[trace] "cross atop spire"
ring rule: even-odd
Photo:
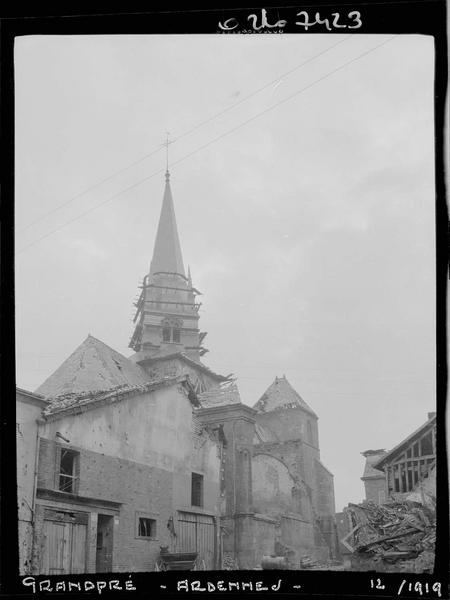
[[[166,181],[168,181],[170,176],[169,169],[169,145],[174,142],[170,141],[169,140],[170,132],[166,131],[166,140],[164,144],[163,144],[166,148],[166,174],[165,172]]]

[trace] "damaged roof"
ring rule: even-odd
[[[366,457],[366,461],[365,465],[364,472],[361,478],[362,480],[372,478],[376,478],[385,477],[382,471],[375,469],[373,465],[379,461],[386,453],[386,450],[382,449],[378,450],[369,450],[362,453],[362,455]]]
[[[253,408],[261,413],[270,412],[270,411],[291,408],[301,408],[312,415],[317,418],[317,416],[314,412],[295,390],[287,380],[285,375],[281,378],[276,377],[273,383],[268,388],[258,401]]]
[[[224,376],[214,372],[208,367],[201,362],[194,360],[182,352],[167,352],[163,350],[159,353],[155,353],[151,355],[147,355],[144,350],[137,352],[131,356],[129,360],[137,364],[145,363],[146,365],[150,365],[169,360],[178,359],[184,362],[190,366],[201,371],[220,382],[227,382],[231,381],[231,375]]]
[[[279,441],[277,436],[269,429],[256,422],[255,425],[255,434],[253,440],[254,444],[266,443],[270,443]]]
[[[187,376],[170,377],[168,376],[139,385],[130,385],[126,384],[117,386],[108,390],[95,392],[89,391],[78,393],[69,393],[60,395],[51,399],[49,403],[44,409],[42,413],[43,417],[48,420],[62,417],[68,414],[75,414],[88,411],[100,405],[108,404],[112,404],[121,400],[127,396],[139,395],[153,391],[153,390],[172,385],[183,384],[185,388],[190,401],[196,405],[192,397],[193,392],[192,387]]]
[[[122,387],[132,387],[145,385],[150,379],[144,369],[93,336],[89,335],[84,341],[35,392],[47,398],[70,394],[90,393],[115,389]]]
[[[202,408],[207,408],[232,404],[242,403],[237,385],[234,381],[229,382],[224,382],[218,386],[210,389],[198,395],[199,402]]]
[[[397,454],[398,454],[405,450],[407,446],[411,444],[424,434],[429,430],[436,426],[436,413],[430,413],[427,421],[382,457],[378,459],[378,460],[374,466],[378,469],[383,469],[383,467],[395,458]]]

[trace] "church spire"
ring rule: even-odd
[[[170,173],[166,169],[165,180],[165,187],[162,206],[160,216],[150,269],[150,277],[157,273],[176,273],[185,277],[185,273],[174,208],[170,184]]]
[[[136,361],[143,361],[180,352],[198,362],[200,358],[207,350],[200,345],[205,334],[200,334],[198,326],[200,303],[196,303],[196,296],[200,293],[193,287],[191,277],[185,274],[170,184],[170,175],[167,168],[165,176],[165,187],[161,211],[149,273],[144,277],[141,295],[136,303],[135,328],[129,345],[137,352]]]

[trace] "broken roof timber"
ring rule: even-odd
[[[429,432],[436,424],[436,415],[434,414],[431,418],[392,449],[388,452],[378,461],[371,465],[376,469],[383,469],[385,465],[393,460],[395,456],[404,450],[407,446]]]
[[[184,384],[186,387],[186,392],[189,399],[194,406],[198,406],[198,399],[187,375],[173,377],[167,377],[139,386],[119,386],[110,390],[95,392],[87,392],[80,394],[69,394],[52,399],[49,406],[44,409],[42,416],[45,422],[57,420],[71,414],[80,414],[99,407],[100,406],[113,404],[120,401],[124,398],[148,393],[161,388],[179,384]]]
[[[233,374],[225,376],[216,373],[202,363],[192,359],[182,352],[173,352],[175,353],[165,354],[158,356],[151,356],[134,359],[139,353],[134,354],[131,360],[135,360],[139,364],[145,363],[150,365],[159,362],[175,359],[179,359],[183,361],[194,368],[198,369],[221,382],[231,381]]]

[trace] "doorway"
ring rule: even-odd
[[[99,573],[112,571],[113,539],[113,516],[101,514],[98,514],[97,531],[96,556],[96,572]]]
[[[43,525],[43,551],[41,557],[40,573],[52,575],[86,573],[86,549],[88,514],[84,513],[63,511],[55,509],[45,509]]]

